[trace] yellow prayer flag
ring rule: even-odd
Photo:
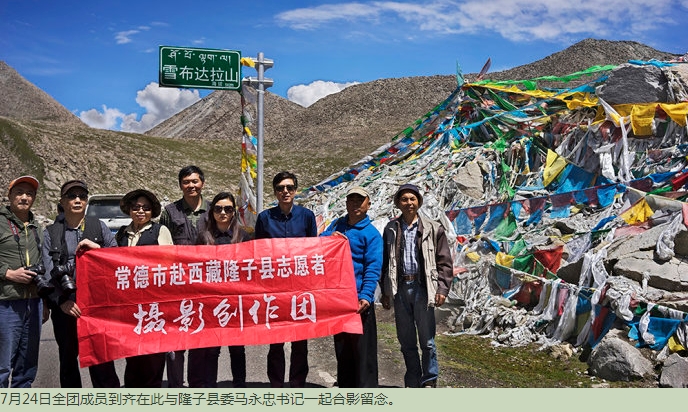
[[[631,112],[631,123],[634,135],[639,136],[653,136],[652,126],[656,110],[654,105],[635,105]]]
[[[497,264],[498,264],[505,267],[512,267],[513,263],[515,257],[502,252],[498,252],[495,258]]]
[[[560,174],[567,164],[566,159],[560,156],[555,152],[551,150],[548,150],[545,168],[543,172],[543,185],[546,187]]]
[[[653,211],[645,199],[646,198],[642,198],[635,204],[630,208],[621,214],[621,218],[627,223],[632,225],[633,224],[640,223],[644,222],[651,217],[654,212]]]
[[[672,335],[669,339],[667,344],[671,353],[674,353],[682,351],[686,349],[680,342],[676,337],[676,335]]]
[[[474,263],[479,261],[480,259],[480,255],[476,252],[468,252],[467,254],[466,252],[466,257],[472,261]]]
[[[665,103],[661,103],[660,106],[667,114],[671,119],[682,127],[686,127],[687,122],[688,110],[688,102],[681,103],[673,104]]]

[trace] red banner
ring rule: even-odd
[[[78,322],[80,364],[84,367],[130,356],[202,347],[237,345],[252,345],[294,341],[331,335],[341,332],[362,333],[354,273],[348,241],[340,237],[263,239],[230,245],[194,246],[142,246],[109,248],[92,250],[77,258],[77,300],[82,312]]]

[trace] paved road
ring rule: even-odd
[[[317,339],[309,340],[309,365],[310,369],[307,381],[307,387],[333,387],[336,380],[336,362],[332,337],[326,337]],[[43,324],[43,331],[41,340],[38,375],[33,388],[59,388],[59,365],[57,345],[55,341],[51,321]],[[380,387],[399,387],[403,385],[403,359],[397,347],[392,348],[384,347],[385,343],[381,341],[379,345],[379,381]],[[266,373],[266,362],[269,345],[246,346],[247,364],[247,387],[269,387],[269,383]],[[220,354],[218,383],[218,387],[231,387],[230,357],[227,349],[223,348]],[[390,322],[390,312],[382,309],[378,303],[377,308],[378,322]],[[82,383],[85,388],[92,387],[87,367],[82,370]],[[125,360],[117,360],[116,367],[121,380],[123,380]],[[285,348],[288,371],[289,359],[289,344],[285,344]],[[163,386],[167,384],[165,379]]]

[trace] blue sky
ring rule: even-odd
[[[492,72],[536,61],[586,38],[638,41],[662,51],[680,54],[688,53],[688,0],[578,0],[499,0],[327,1],[266,1],[262,0],[148,1],[3,0],[0,4],[0,58],[93,127],[142,132],[210,93],[206,90],[158,88],[158,45],[240,50],[244,57],[256,57],[259,51],[275,63],[265,74],[275,82],[270,91],[306,106],[321,97],[355,83],[395,77],[454,74],[459,63],[464,73],[478,72],[488,58],[492,58]],[[244,67],[242,76],[256,76],[256,70]]]

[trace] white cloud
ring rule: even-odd
[[[139,133],[145,132],[163,121],[201,99],[198,90],[170,88],[159,87],[157,82],[150,82],[144,89],[137,92],[136,102],[146,110],[140,121],[136,121],[134,117],[129,116],[122,121],[122,130]]]
[[[129,43],[133,40],[131,40],[131,36],[140,32],[139,30],[130,30],[126,31],[122,31],[115,34],[116,43],[119,44],[124,44]]]
[[[573,35],[579,38],[580,34],[600,38],[612,36],[633,38],[647,30],[662,27],[673,20],[672,10],[679,3],[685,7],[688,0],[655,0],[650,8],[646,0],[581,0],[575,3],[568,0],[495,0],[488,2],[481,0],[435,0],[423,2],[386,1],[363,3],[354,2],[295,9],[279,13],[275,17],[278,23],[296,30],[309,30],[331,28],[337,23],[347,23],[336,26],[336,30],[349,32],[360,29],[359,23],[373,30],[373,26],[393,27],[405,34],[415,31],[419,33],[442,34],[458,33],[463,34],[498,33],[503,37],[516,41],[539,40],[561,40]]]
[[[352,85],[358,84],[358,82],[338,83],[327,81],[318,80],[306,85],[298,85],[290,87],[287,92],[287,98],[291,101],[306,107],[310,106],[318,100],[328,95],[336,93]]]
[[[121,121],[120,130],[128,132],[143,133],[201,99],[198,90],[167,88],[159,87],[157,83],[151,82],[144,89],[137,92],[136,101],[146,111],[139,121],[137,113],[125,114],[117,109],[111,109],[103,105],[103,111],[99,112],[96,108],[81,112],[79,118],[91,127],[105,129],[114,129],[119,121]]]
[[[279,13],[276,17],[278,21],[294,29],[312,29],[335,20],[347,20],[351,21],[361,19],[374,19],[381,11],[380,7],[373,5],[367,5],[359,3],[341,3],[337,4],[322,5],[309,8],[301,8]]]
[[[142,31],[146,31],[150,30],[150,26],[140,26],[135,29],[117,32],[115,35],[115,39],[117,44],[126,44],[132,42],[132,37]]]
[[[105,105],[101,106],[104,111],[100,112],[96,109],[91,109],[86,111],[82,111],[79,116],[82,121],[91,127],[101,129],[111,129],[116,126],[117,122],[123,115],[123,113],[117,109],[109,108]]]

